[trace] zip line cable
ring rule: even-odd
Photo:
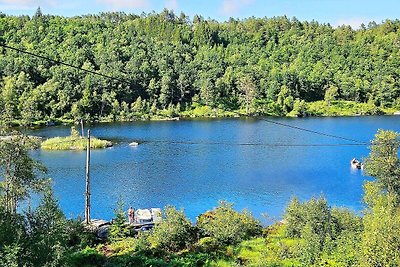
[[[37,54],[24,50],[14,47],[13,47],[0,43],[0,46],[9,49],[22,53],[46,60],[57,64],[66,66],[79,70],[92,74],[100,76],[113,80],[121,82],[121,83],[130,84],[130,83],[125,80],[111,76],[107,75],[94,71],[86,69],[67,63],[57,60],[44,56]]]
[[[69,67],[86,72],[91,74],[96,75],[123,83],[128,84],[132,84],[127,81],[122,79],[107,75],[94,71],[81,68],[81,67],[76,66],[57,60],[31,52],[14,47],[13,47],[0,43],[0,46],[9,49],[36,57],[61,65]],[[304,128],[283,123],[271,120],[264,118],[257,118],[260,120],[273,124],[294,129],[303,131],[323,136],[352,142],[357,144],[361,146],[370,145],[370,142],[366,142],[358,140],[335,135],[317,131]],[[348,144],[336,144],[340,146],[345,145],[350,145]],[[336,145],[334,144],[328,144],[331,146]],[[239,116],[241,114],[235,113]],[[283,145],[276,145],[279,146],[285,146]],[[297,145],[300,146],[306,146],[304,145]],[[274,144],[269,144],[272,145]]]
[[[252,146],[275,147],[333,147],[354,146],[365,146],[365,144],[350,143],[332,144],[283,144],[261,143],[243,143],[221,142],[205,142],[183,141],[174,141],[154,140],[150,140],[148,141],[144,141],[144,143],[161,143],[172,144],[195,145],[215,145],[238,146]]]
[[[339,139],[352,142],[357,143],[361,145],[368,145],[371,143],[344,137],[336,135],[330,134],[325,133],[317,131],[304,128],[287,124],[263,118],[259,118],[259,119],[267,122],[273,124],[290,128],[307,132],[323,136]]]

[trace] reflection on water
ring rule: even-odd
[[[184,208],[187,215],[193,220],[201,213],[216,206],[219,200],[226,200],[234,203],[237,209],[247,208],[257,217],[266,222],[264,214],[271,218],[280,218],[291,197],[295,195],[304,200],[316,195],[324,194],[331,205],[345,206],[357,211],[362,208],[362,188],[363,180],[362,171],[349,169],[349,162],[354,157],[362,159],[370,152],[367,147],[350,146],[302,147],[281,146],[275,147],[259,145],[233,145],[237,143],[280,144],[288,145],[305,144],[338,144],[342,141],[270,124],[264,121],[255,119],[229,119],[225,120],[176,121],[170,122],[146,122],[103,124],[92,126],[91,130],[93,135],[119,141],[113,148],[92,151],[92,217],[110,219],[118,197],[122,197],[127,206],[138,208],[163,207],[169,204]],[[53,152],[37,151],[33,154],[48,166],[61,207],[68,216],[83,215],[85,179],[85,152],[68,151],[64,152]],[[297,126],[365,141],[371,140],[378,128],[391,129],[400,131],[399,117],[380,117],[279,119],[275,120]],[[70,127],[53,127],[33,131],[33,134],[47,136],[69,135]],[[141,144],[136,147],[128,146],[131,141],[137,141]]]

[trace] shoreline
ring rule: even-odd
[[[104,119],[98,120],[94,120],[87,123],[91,125],[95,124],[118,123],[148,122],[161,122],[166,121],[170,122],[175,121],[205,120],[222,119],[253,119],[264,118],[295,119],[318,118],[343,118],[350,117],[348,118],[359,117],[372,117],[395,116],[399,116],[400,118],[400,113],[396,112],[394,113],[389,113],[370,115],[363,114],[339,115],[328,115],[330,114],[314,116],[316,115],[302,116],[288,116],[266,115],[251,115],[229,116],[224,115],[208,116],[178,116],[170,118],[154,117],[138,119],[132,119],[110,120]],[[53,121],[40,121],[32,123],[33,124],[29,126],[25,126],[18,123],[13,123],[12,128],[28,128],[32,129],[50,127],[58,126],[62,125],[65,126],[78,125],[79,123],[75,121],[69,120],[57,119]]]

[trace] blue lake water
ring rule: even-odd
[[[368,156],[369,150],[367,146],[290,146],[291,145],[311,145],[350,144],[351,142],[331,138],[272,124],[258,119],[220,119],[216,120],[193,120],[99,124],[91,126],[92,135],[100,138],[111,139],[117,142],[114,147],[102,150],[93,150],[91,156],[92,218],[111,219],[119,196],[124,200],[126,209],[131,205],[136,208],[163,207],[170,204],[184,209],[187,216],[193,220],[200,214],[217,206],[219,200],[226,200],[235,204],[235,208],[239,210],[246,208],[266,224],[271,221],[265,217],[280,219],[287,204],[294,195],[303,200],[323,194],[332,206],[345,206],[359,213],[363,207],[362,198],[364,177],[361,171],[351,170],[349,163],[352,158],[362,158]],[[68,217],[83,215],[85,182],[85,152],[67,151],[38,151],[32,153],[47,166],[53,181],[55,193],[63,210]],[[378,128],[400,131],[400,116],[384,116],[380,117],[318,118],[275,118],[270,120],[363,141],[371,141]],[[61,126],[40,129],[30,132],[37,135],[48,137],[69,135],[70,127]],[[136,147],[128,146],[131,141],[140,141],[140,145]],[[266,144],[276,144],[289,146],[271,146]]]

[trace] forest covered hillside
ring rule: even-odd
[[[73,120],[81,118],[88,120],[122,120],[145,119],[151,116],[172,117],[179,115],[232,115],[237,113],[249,115],[342,115],[328,110],[331,105],[353,110],[349,113],[376,114],[386,110],[400,110],[400,21],[388,20],[380,24],[372,22],[355,31],[349,26],[334,28],[328,24],[320,24],[314,21],[304,22],[288,17],[235,19],[221,22],[196,16],[191,20],[185,14],[176,15],[169,10],[139,16],[125,13],[104,13],[70,18],[58,16],[44,15],[39,8],[34,16],[10,16],[0,13],[0,44],[24,50],[116,78],[110,79],[75,69],[6,48],[0,46],[0,103],[3,121],[28,125],[36,121]]]

